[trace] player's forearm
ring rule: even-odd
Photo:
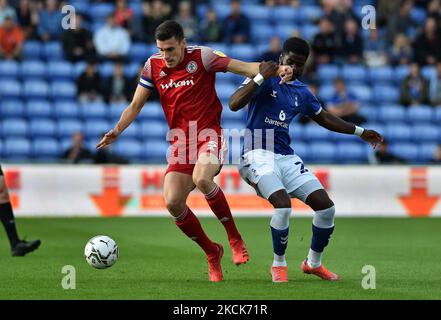
[[[245,76],[249,78],[253,78],[255,76],[259,73],[259,63],[255,62],[251,62],[251,63],[240,61],[241,60],[232,59],[228,65],[227,67],[227,71]]]
[[[354,134],[355,129],[355,125],[344,120],[330,113],[323,110],[322,111],[318,116],[312,117],[314,121],[315,121],[320,125],[328,130],[340,133],[349,134]]]
[[[120,134],[135,120],[139,113],[141,109],[142,108],[138,107],[132,102],[123,112],[118,122],[115,126],[116,131],[117,130],[118,134]]]
[[[237,90],[231,97],[229,102],[229,106],[232,111],[237,111],[241,109],[247,105],[250,101],[253,95],[253,94],[258,87],[258,86],[254,81],[250,81],[244,86]]]

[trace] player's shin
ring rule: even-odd
[[[286,267],[287,265],[285,254],[288,242],[289,226],[289,220],[291,213],[291,208],[276,208],[273,216],[270,223],[271,231],[272,235],[274,258],[273,263],[273,267]]]
[[[218,249],[215,243],[210,240],[203,230],[201,225],[199,221],[192,211],[188,207],[177,217],[175,217],[175,223],[188,237],[194,241],[203,249],[207,256],[211,254],[216,253]]]
[[[308,256],[307,262],[312,268],[316,268],[321,265],[321,261],[322,255],[324,248],[328,245],[330,237],[333,232],[334,228],[334,223],[335,207],[334,206],[323,210],[315,211],[313,218],[312,229],[312,236],[311,245]]]
[[[234,241],[241,240],[241,237],[238,231],[233,218],[230,208],[223,192],[217,184],[205,197],[211,209],[219,220],[223,225],[228,235],[229,241]]]
[[[16,227],[15,220],[12,207],[10,202],[0,204],[0,219],[4,227],[10,242],[11,247],[13,247],[20,241],[17,232]]]

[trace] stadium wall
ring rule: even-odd
[[[4,165],[3,167],[12,202],[17,216],[50,216],[61,217],[84,216],[168,216],[162,197],[162,185],[165,166],[134,166],[50,165]],[[412,167],[408,166],[311,166],[310,168],[319,178],[336,204],[337,216],[348,217],[360,216],[367,217],[375,216],[394,217],[429,217],[441,216],[441,167],[429,166]],[[269,216],[273,212],[266,201],[257,197],[253,189],[242,180],[234,166],[226,166],[215,180],[224,190],[234,214],[238,216]],[[199,215],[212,216],[204,198],[196,189],[190,196],[187,204]],[[293,200],[293,215],[306,216],[311,215],[311,210],[306,206],[297,200]]]

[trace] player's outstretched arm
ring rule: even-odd
[[[138,85],[135,91],[134,96],[131,102],[128,106],[123,112],[118,122],[115,127],[105,134],[101,141],[97,144],[96,148],[98,149],[109,145],[115,141],[119,136],[135,119],[143,107],[145,103],[150,96],[151,90],[144,87],[140,85]]]
[[[329,130],[340,133],[349,134],[354,134],[360,136],[360,138],[367,142],[371,144],[374,149],[384,140],[383,136],[377,132],[373,130],[365,129],[359,127],[351,123],[347,122],[340,118],[322,109],[320,113],[316,115],[311,117],[313,120],[323,127]]]
[[[249,103],[253,95],[256,90],[263,82],[265,80],[273,76],[276,76],[278,71],[279,65],[274,62],[265,62],[265,61],[259,64],[259,74],[252,79],[253,80],[249,79],[248,83],[238,89],[231,97],[229,102],[229,106],[232,111],[237,111],[241,109]]]
[[[253,78],[259,74],[259,67],[260,63],[254,62],[245,62],[235,59],[231,59],[227,67],[227,71],[245,76],[249,78]],[[284,83],[291,80],[293,76],[293,71],[292,67],[283,65],[278,65],[277,75],[278,75],[283,79],[279,82]]]

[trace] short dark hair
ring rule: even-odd
[[[179,23],[174,20],[166,20],[157,27],[155,31],[155,39],[157,40],[164,41],[170,39],[174,36],[180,43],[184,38],[184,32],[182,27]]]
[[[301,38],[297,37],[291,37],[284,42],[283,47],[283,53],[286,54],[290,52],[292,52],[296,54],[304,56],[308,58],[310,51],[309,45],[307,41]]]

